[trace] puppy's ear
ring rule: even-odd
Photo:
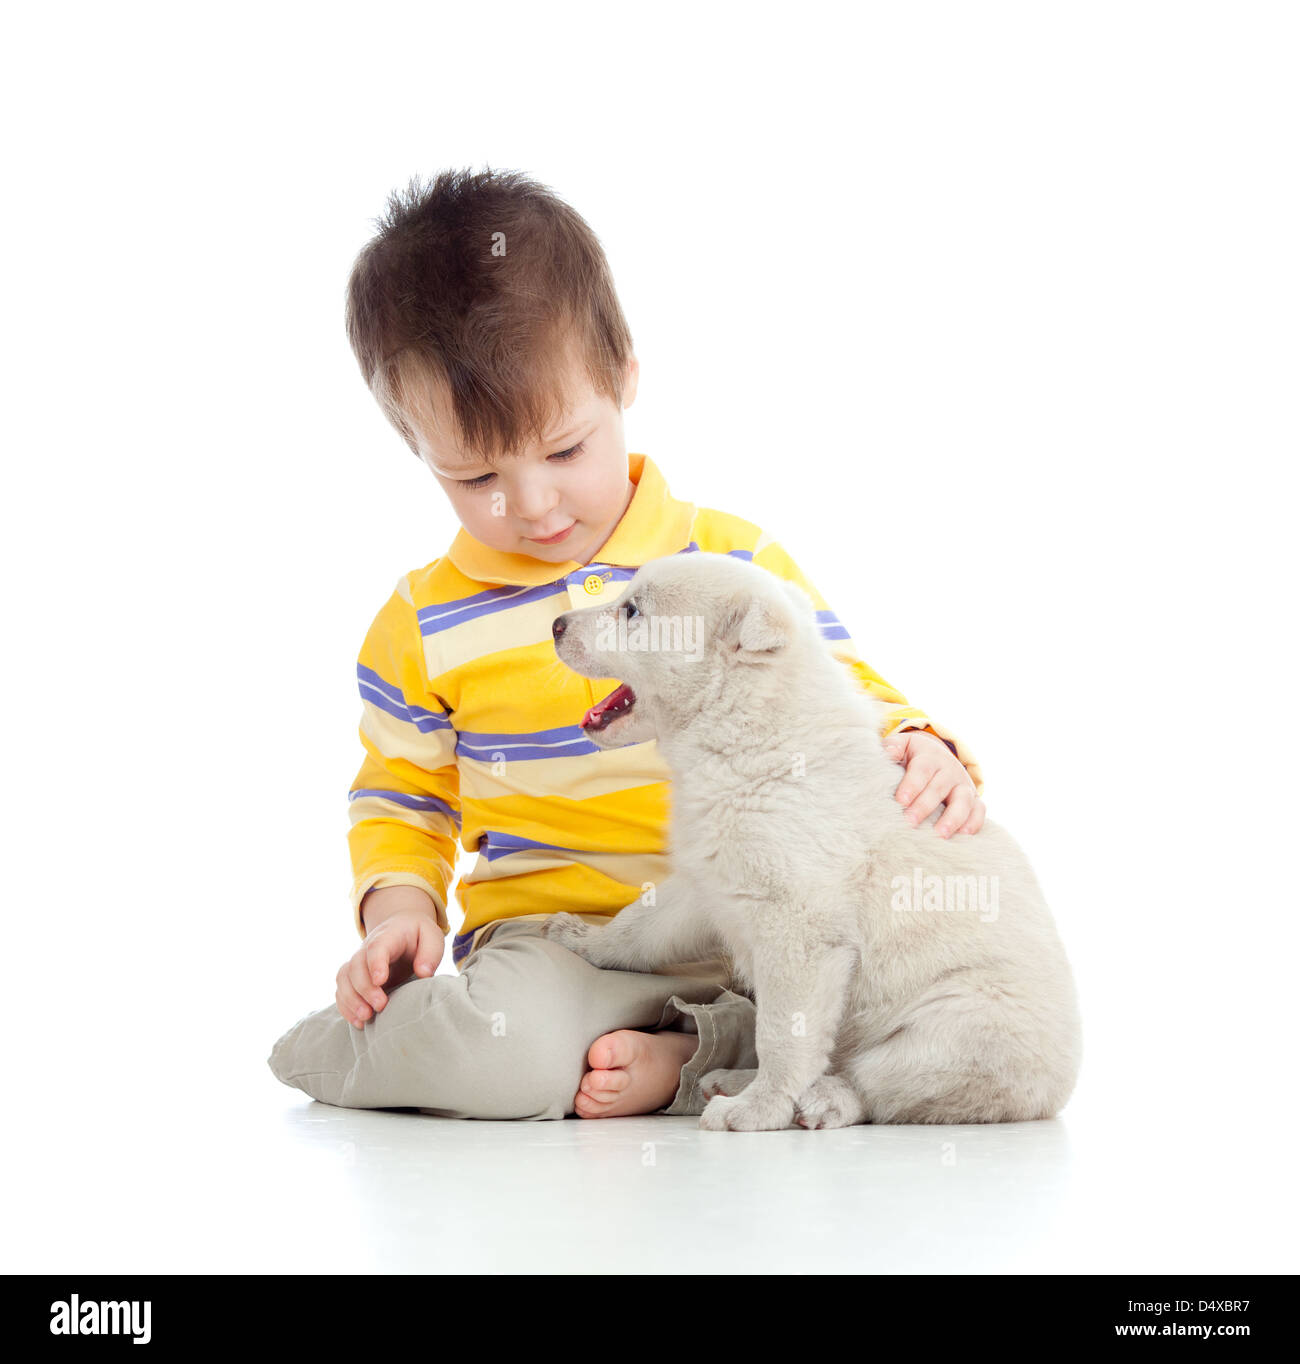
[[[775,654],[785,648],[791,637],[793,623],[783,607],[757,597],[741,597],[734,599],[724,621],[723,634],[725,641],[737,652],[753,654]]]

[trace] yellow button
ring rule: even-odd
[[[586,592],[591,595],[600,595],[603,589],[604,582],[600,575],[592,574],[586,577],[583,584]]]

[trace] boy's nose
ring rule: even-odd
[[[558,640],[565,631],[566,627],[565,616],[560,616],[555,619],[552,626],[552,631],[554,639]]]

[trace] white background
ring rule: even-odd
[[[346,275],[391,190],[450,165],[525,169],[576,206],[605,244],[643,369],[628,444],[656,459],[676,495],[753,519],[783,540],[884,677],[967,739],[984,764],[990,816],[1010,827],[1035,862],[1079,976],[1086,1066],[1064,1121],[1087,1161],[1087,1133],[1120,1134],[1175,1165],[1187,1183],[1145,1268],[1175,1268],[1194,1225],[1199,1268],[1297,1268],[1286,1204],[1293,1197],[1296,745],[1294,585],[1300,298],[1296,17],[1289,4],[1087,3],[435,7],[427,4],[30,7],[10,18],[5,64],[6,708],[10,1123],[14,1268],[151,1268],[179,1188],[198,1198],[189,1143],[239,1154],[238,1179],[259,1177],[247,1114],[305,1100],[265,1070],[271,1042],[299,1017],[332,1001],[336,967],[356,946],[347,899],[346,793],[360,759],[354,661],[366,628],[401,573],[441,555],[457,527],[440,491],[369,399],[342,331]],[[1133,1228],[1095,1226],[1052,1264],[1105,1270]],[[218,1218],[205,1229],[205,1264],[240,1267],[258,1238]]]

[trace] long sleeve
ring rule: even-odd
[[[796,583],[811,597],[817,610],[823,638],[830,642],[833,654],[850,668],[864,690],[884,704],[885,721],[882,727],[882,737],[909,729],[922,729],[944,741],[967,770],[979,794],[983,789],[983,777],[977,761],[960,738],[930,718],[862,660],[847,630],[780,543],[763,533],[755,546],[752,561],[785,579]]]
[[[369,889],[400,884],[419,886],[434,899],[439,926],[448,933],[447,894],[454,875],[460,819],[459,774],[456,764],[456,733],[444,704],[432,693],[425,672],[421,631],[405,577],[372,623],[359,656],[357,674],[363,709],[359,732],[365,755],[349,793],[350,828],[348,838],[353,874],[351,900],[358,934],[366,936],[359,905]]]

